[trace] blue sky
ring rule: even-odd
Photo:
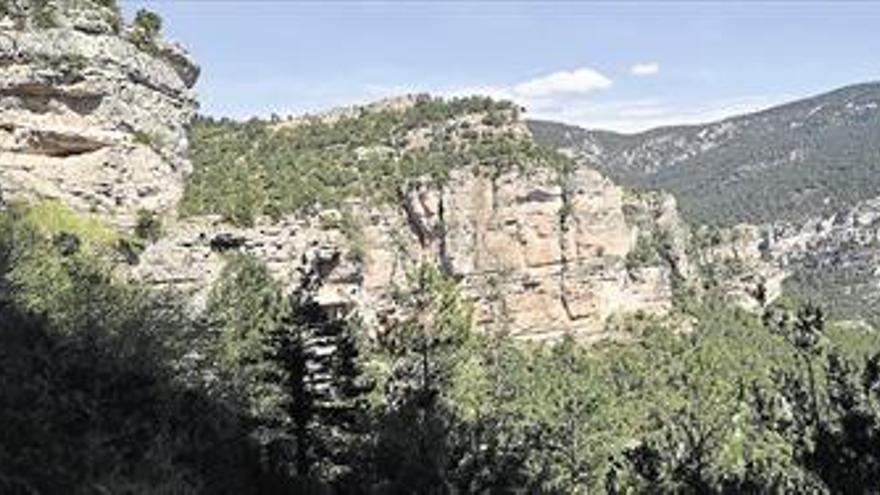
[[[530,117],[554,119],[593,128],[636,131],[659,125],[708,121],[859,82],[880,80],[880,2],[680,2],[500,1],[466,2],[388,1],[384,2],[294,1],[129,0],[121,2],[129,18],[142,6],[162,14],[166,36],[184,44],[202,65],[202,76],[197,88],[204,113],[239,117],[295,114],[368,101],[408,92],[429,92],[446,95],[481,93],[515,100],[528,107]]]

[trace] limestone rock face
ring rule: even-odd
[[[629,225],[624,217],[622,191],[592,169],[580,169],[561,180],[548,170],[538,170],[530,174],[509,173],[493,179],[487,170],[465,169],[454,173],[448,185],[440,191],[418,191],[408,198],[409,206],[404,208],[411,232],[420,233],[407,251],[419,253],[422,260],[435,260],[450,273],[461,280],[476,302],[477,321],[489,327],[502,328],[514,335],[536,338],[552,338],[568,332],[585,338],[602,331],[607,317],[618,312],[663,312],[671,303],[669,274],[665,268],[656,265],[632,274],[623,263],[633,244],[635,226]],[[377,286],[387,283],[406,267],[390,268],[385,254],[377,263],[368,256],[364,271],[366,284]],[[392,232],[400,232],[400,226],[391,224],[381,228],[367,228],[368,252],[392,250]]]
[[[0,7],[0,191],[6,199],[55,198],[82,212],[98,213],[117,227],[131,228],[140,209],[163,214],[164,236],[147,248],[125,274],[157,287],[173,288],[191,296],[199,308],[231,255],[246,252],[264,261],[276,278],[292,291],[315,273],[321,277],[317,300],[326,306],[356,311],[376,329],[393,322],[403,310],[395,302],[395,293],[408,288],[410,274],[423,263],[432,263],[457,280],[474,303],[478,324],[526,338],[547,339],[570,333],[585,340],[602,337],[610,315],[632,312],[663,313],[671,307],[673,281],[688,276],[689,264],[684,248],[687,230],[675,214],[675,202],[665,195],[638,197],[628,194],[594,170],[584,167],[565,173],[524,163],[505,172],[474,166],[457,167],[441,186],[429,180],[408,188],[394,205],[352,200],[340,210],[316,209],[308,214],[273,220],[261,218],[250,228],[235,227],[211,216],[180,219],[174,214],[187,172],[187,127],[197,108],[192,89],[200,71],[182,48],[154,38],[145,46],[140,31],[123,26],[117,11],[105,0],[12,0]],[[671,241],[663,257],[646,258],[636,265],[629,260],[643,238],[663,234]],[[496,128],[483,124],[480,115],[465,115],[467,127],[475,133],[501,132],[529,140],[529,130],[519,122]],[[378,103],[366,110],[402,110],[417,103],[417,95]],[[427,129],[413,129],[406,142],[415,150],[431,143]],[[345,109],[320,117],[330,122],[363,109]],[[300,125],[303,119],[279,123],[279,127]]]
[[[62,0],[39,2],[17,0],[10,3],[0,29],[0,187],[6,198],[56,198],[79,210],[99,213],[117,225],[130,226],[138,209],[172,212],[182,192],[183,176],[188,171],[186,130],[198,106],[191,90],[199,70],[182,49],[156,39],[156,50],[146,51],[137,47],[119,33],[121,21],[114,9],[102,6],[105,2]]]
[[[368,321],[382,325],[394,320],[400,310],[393,300],[394,291],[407,288],[408,276],[421,263],[435,263],[460,282],[474,303],[478,324],[526,338],[547,340],[569,333],[583,339],[601,338],[610,315],[635,312],[662,313],[671,307],[672,280],[682,268],[663,262],[631,269],[625,262],[641,227],[625,218],[625,206],[641,208],[651,219],[678,224],[656,205],[625,198],[622,190],[592,169],[580,169],[561,180],[550,170],[538,170],[530,174],[512,172],[494,178],[489,170],[474,167],[455,170],[447,184],[440,188],[424,185],[409,192],[400,205],[382,206],[353,203],[346,209],[359,230],[355,235],[339,226],[343,213],[326,210],[314,216],[271,221],[263,218],[252,228],[234,228],[214,218],[189,219],[169,228],[169,234],[145,251],[134,275],[150,283],[188,290],[200,303],[231,252],[246,252],[264,260],[277,278],[293,288],[314,263],[322,264],[323,284],[317,298],[325,305],[352,309]]]
[[[240,228],[225,223],[218,217],[205,216],[189,219],[166,226],[166,235],[143,253],[138,263],[130,272],[134,278],[155,286],[177,290],[193,297],[193,305],[197,308],[203,307],[210,287],[220,274],[230,256],[240,252],[252,255],[263,261],[276,278],[291,288],[297,287],[313,265],[320,264],[324,279],[319,298],[326,306],[358,304],[360,268],[351,256],[343,257],[348,241],[339,229],[330,227],[319,217],[289,217],[276,221],[262,217],[253,228]]]
[[[880,272],[876,268],[880,263],[880,198],[873,198],[833,215],[814,217],[802,222],[776,222],[759,225],[742,224],[715,232],[710,240],[700,242],[693,261],[714,275],[701,274],[703,281],[715,283],[728,298],[746,309],[756,311],[779,297],[786,291],[812,300],[831,310],[841,309],[838,302],[827,298],[836,294],[856,308],[847,317],[857,317],[864,314],[862,308],[874,308],[880,301]],[[706,237],[706,227],[695,228],[695,237]]]

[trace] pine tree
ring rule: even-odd
[[[386,387],[387,412],[380,431],[378,468],[381,474],[408,492],[435,491],[449,483],[448,474],[455,417],[449,394],[453,381],[456,362],[460,361],[463,344],[470,333],[470,309],[461,294],[455,281],[445,276],[433,265],[424,265],[413,274],[409,291],[401,294],[399,304],[409,311],[388,333],[380,337],[380,343],[386,355],[391,371]]]
[[[276,459],[275,463],[290,464],[299,478],[317,477],[341,483],[355,474],[362,445],[366,435],[366,394],[372,389],[361,369],[358,344],[351,321],[333,315],[308,295],[296,294],[290,297],[288,314],[268,338],[268,357],[275,365],[278,380],[284,395],[282,407],[286,415],[284,428],[287,434],[279,437],[289,441],[293,454],[292,459]]]

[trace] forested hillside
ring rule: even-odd
[[[298,212],[309,206],[338,207],[345,198],[360,197],[380,202],[395,201],[411,182],[428,178],[439,184],[443,183],[452,169],[478,165],[493,167],[498,173],[523,164],[563,166],[564,158],[535,144],[522,130],[516,132],[519,109],[512,104],[479,97],[445,100],[423,95],[400,99],[401,108],[392,108],[394,101],[374,109],[362,108],[337,116],[313,116],[291,121],[250,121],[241,123],[227,120],[199,119],[191,132],[191,150],[194,172],[188,179],[182,210],[186,214],[218,213],[237,223],[249,223],[258,215],[279,216]]]
[[[514,104],[480,97],[445,99],[417,95],[312,116],[246,121],[194,117],[198,67],[182,47],[161,39],[162,19],[143,9],[126,25],[114,0],[0,0],[0,360],[0,494],[73,494],[878,493],[880,476],[880,332],[871,324],[849,322],[875,301],[873,293],[841,290],[838,280],[864,279],[875,265],[880,209],[872,207],[787,230],[692,228],[680,220],[674,198],[663,192],[625,189],[552,147],[570,147],[632,184],[670,186],[693,215],[723,224],[756,215],[822,211],[860,199],[871,187],[876,125],[875,84],[850,88],[810,101],[709,126],[622,136],[533,123],[536,143]],[[790,262],[801,271],[787,281],[833,292],[831,317],[821,306],[778,293]]]
[[[212,293],[206,314],[194,319],[181,310],[172,296],[114,281],[88,228],[47,224],[25,207],[13,207],[0,214],[0,333],[4,342],[0,352],[0,425],[0,489],[5,493],[328,493],[461,493],[519,491],[557,493],[803,492],[870,493],[880,474],[878,387],[880,377],[880,342],[872,329],[831,325],[815,307],[771,306],[760,317],[711,301],[683,304],[667,319],[634,318],[619,322],[632,341],[586,348],[568,340],[553,344],[528,344],[477,331],[455,283],[428,265],[414,273],[414,289],[400,294],[400,304],[420,310],[378,339],[364,339],[369,332],[354,320],[338,319],[310,301],[305,287],[285,297],[258,261],[243,257],[233,259]]]
[[[880,179],[876,172],[880,164],[880,82],[851,86],[763,111],[702,125],[660,128],[632,135],[582,129],[550,122],[532,121],[529,125],[539,143],[572,149],[590,166],[598,168],[622,184],[666,190],[677,196],[683,216],[696,223],[730,225],[740,222],[802,221],[815,216],[832,214],[878,195]]]

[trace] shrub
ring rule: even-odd
[[[150,210],[142,209],[137,212],[137,219],[135,227],[135,234],[139,239],[150,242],[154,242],[160,238],[162,234],[162,228],[161,221],[156,214],[156,213]]]
[[[162,23],[161,17],[157,14],[146,9],[142,9],[137,12],[130,35],[130,41],[141,50],[150,53],[154,53],[158,51],[156,44],[156,40],[161,31]]]
[[[134,22],[135,28],[142,30],[149,36],[152,37],[158,36],[162,27],[162,20],[159,15],[151,11],[144,9],[140,9],[137,13]]]
[[[118,239],[119,235],[116,231],[92,215],[77,213],[61,202],[56,200],[46,200],[31,205],[18,207],[21,211],[25,220],[47,235],[54,236],[64,233],[76,235],[82,240],[94,246],[110,246]]]

